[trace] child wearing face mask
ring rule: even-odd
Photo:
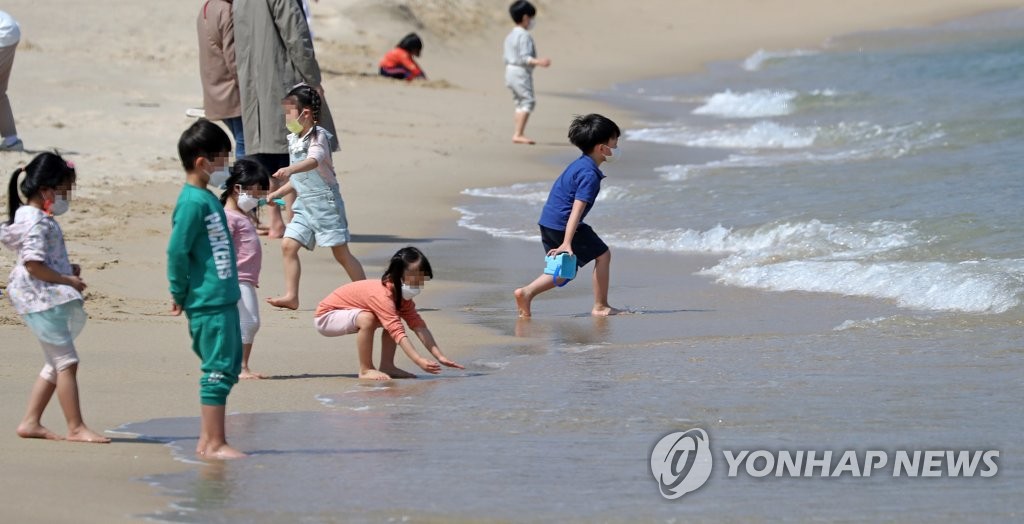
[[[256,227],[258,223],[257,211],[260,204],[264,202],[269,189],[269,176],[261,164],[251,160],[240,159],[229,170],[230,175],[226,182],[226,188],[219,199],[223,205],[236,254],[238,277],[241,297],[237,304],[239,316],[243,351],[241,372],[238,379],[260,379],[266,376],[250,371],[249,362],[255,336],[260,326],[259,308],[256,290],[261,269],[262,251]]]
[[[338,263],[343,267],[352,281],[366,279],[362,265],[349,250],[350,235],[344,207],[331,156],[331,133],[318,125],[322,103],[321,94],[311,86],[300,84],[292,89],[282,102],[285,111],[286,125],[290,133],[287,137],[291,164],[273,174],[274,179],[289,181],[267,197],[272,200],[294,193],[296,198],[292,211],[294,215],[286,228],[281,244],[286,287],[285,295],[267,299],[272,306],[294,310],[298,308],[301,267],[298,254],[301,247],[311,251],[314,246],[329,247]]]
[[[81,278],[81,267],[69,262],[62,231],[54,217],[67,212],[76,175],[73,165],[54,153],[41,153],[25,167],[17,169],[12,175],[9,184],[9,221],[0,226],[0,242],[17,254],[16,263],[9,276],[7,293],[15,309],[40,342],[46,362],[32,388],[25,416],[17,428],[19,437],[63,440],[40,423],[43,412],[55,392],[63,409],[68,430],[66,441],[106,443],[111,441],[85,426],[81,413],[77,381],[78,358],[74,342],[86,322],[82,292],[87,286]]]
[[[172,214],[172,228],[167,250],[167,273],[172,300],[171,313],[176,316],[185,312],[192,341],[192,350],[201,359],[199,389],[201,408],[201,426],[196,452],[200,458],[224,460],[245,457],[243,453],[227,444],[225,430],[226,400],[241,371],[242,347],[238,302],[241,298],[235,252],[222,204],[206,186],[220,187],[228,178],[227,164],[232,142],[222,129],[208,120],[200,119],[183,132],[178,142],[178,151],[186,174],[185,182]]]
[[[394,362],[396,346],[401,346],[406,356],[427,373],[439,374],[442,365],[458,369],[465,368],[446,357],[438,346],[426,324],[416,311],[416,306],[412,299],[419,294],[426,280],[433,278],[430,263],[419,249],[409,246],[396,252],[380,280],[364,280],[342,285],[320,302],[315,314],[314,326],[321,335],[331,337],[346,335],[355,333],[360,368],[359,379],[388,380],[394,378],[416,378],[413,374],[398,368]],[[402,324],[403,319],[437,361],[437,363],[423,357],[415,350]],[[380,368],[375,368],[372,357],[373,338],[377,328],[382,328]]]
[[[610,306],[608,300],[611,255],[608,247],[590,226],[582,222],[596,202],[604,174],[600,169],[602,163],[610,163],[622,156],[618,149],[619,127],[611,120],[598,114],[575,117],[570,125],[568,135],[570,142],[581,150],[582,154],[565,169],[552,186],[538,223],[544,250],[549,257],[565,252],[576,256],[577,266],[581,268],[591,261],[595,262],[593,277],[594,304],[591,314],[595,316],[608,316],[623,312]],[[529,284],[513,291],[520,317],[531,317],[531,301],[539,294],[557,287],[552,275],[542,274]]]

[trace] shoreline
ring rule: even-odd
[[[462,190],[482,179],[476,166],[486,166],[486,186],[553,179],[562,168],[550,164],[568,147],[549,138],[564,135],[567,114],[597,105],[632,119],[633,114],[587,99],[587,94],[557,92],[581,84],[608,88],[609,71],[556,69],[575,60],[571,52],[558,59],[553,69],[537,71],[540,104],[529,130],[541,144],[532,148],[515,147],[502,140],[511,128],[509,96],[498,81],[491,48],[456,49],[450,41],[425,54],[432,61],[449,57],[451,63],[436,65],[434,78],[468,78],[461,87],[410,86],[347,74],[324,75],[333,110],[339,115],[343,150],[335,160],[346,196],[346,203],[355,234],[354,249],[373,279],[392,245],[442,239],[458,228],[453,210]],[[162,269],[160,261],[170,210],[180,184],[180,169],[166,151],[186,122],[178,106],[160,112],[178,117],[166,120],[161,142],[148,141],[133,155],[83,153],[74,157],[83,174],[82,203],[89,203],[88,217],[74,206],[67,224],[69,251],[82,258],[94,294],[87,305],[92,319],[81,339],[84,369],[80,379],[86,420],[98,429],[109,429],[134,420],[195,415],[195,362],[181,341],[188,339],[180,319],[164,318],[164,282],[152,283]],[[178,463],[165,450],[122,439],[103,449],[26,441],[9,436],[0,442],[10,467],[2,485],[14,519],[69,520],[82,515],[103,522],[136,521],[139,515],[165,509],[172,499],[137,480],[148,475],[193,467]],[[353,355],[336,351],[352,343],[316,338],[301,321],[318,298],[345,280],[324,249],[304,255],[303,308],[297,313],[264,312],[264,328],[257,340],[254,367],[289,372],[286,379],[237,386],[228,411],[323,410],[313,397],[338,377],[347,377],[354,365]],[[4,367],[3,393],[16,400],[4,410],[4,421],[18,420],[30,376],[38,369],[38,350],[31,336],[5,306],[0,331],[18,351]],[[24,57],[42,59],[50,45],[28,35],[37,50],[21,49],[10,91],[24,135],[63,141],[77,124],[79,133],[89,132],[89,113],[75,116],[58,128],[50,118],[66,110],[20,119],[19,109],[45,98],[41,95],[20,96],[26,86],[18,81],[32,67]],[[467,326],[459,312],[429,310],[435,298],[428,298],[426,318],[453,358],[471,358],[473,348],[511,344],[510,337],[485,326]],[[925,25],[1020,3],[992,2],[983,8],[950,1],[936,5],[922,1],[903,8],[892,24],[899,28],[917,13]],[[543,55],[560,41],[571,49],[573,38],[545,31],[566,22],[583,1],[551,7],[536,37]],[[151,170],[170,176],[173,183],[145,183],[143,196],[128,186],[101,187],[88,185],[115,181],[119,170]],[[280,262],[275,243],[264,243],[266,265],[260,297],[271,296],[280,284]],[[153,108],[100,100],[99,115],[125,112],[129,130]],[[437,279],[430,292],[443,304],[467,289],[460,282]],[[809,34],[776,35],[784,48],[793,40],[816,40],[825,27],[858,23],[845,18],[814,27]],[[375,173],[398,174],[410,194],[434,205],[424,206],[376,179]],[[700,49],[702,65],[745,45],[732,41],[728,49]],[[509,27],[498,23],[464,40],[501,38]],[[46,503],[43,494],[55,488],[68,495],[66,508]],[[866,28],[834,33],[830,36],[874,30],[888,25],[881,13]],[[0,164],[6,174],[17,161],[27,161],[28,155],[1,155]],[[63,428],[55,401],[44,419],[51,428]],[[95,150],[116,151],[116,141],[96,137]],[[174,95],[159,103],[187,106],[194,97]],[[623,49],[609,61],[626,65],[635,56]],[[185,57],[178,73],[194,76],[194,65]],[[610,70],[624,74],[638,72],[641,66],[631,64]],[[165,8],[192,18],[194,6]],[[110,347],[120,340],[141,340],[131,348]],[[571,24],[593,24],[596,15],[590,13]],[[149,98],[147,93],[128,97],[134,105]],[[448,121],[450,107],[459,109],[454,125]],[[137,390],[137,398],[124,399],[128,387]],[[193,36],[191,25],[173,33]],[[656,3],[668,9],[681,9],[672,2]],[[99,70],[92,80],[107,85]],[[617,78],[619,83],[652,77]],[[115,83],[129,76],[114,72]],[[602,5],[615,14],[615,2]],[[329,38],[329,25],[317,37]],[[73,138],[71,143],[88,144],[88,140]],[[580,62],[585,49],[575,49]],[[27,0],[14,6],[29,9]],[[416,101],[426,97],[429,108]],[[421,214],[420,206],[435,209]]]

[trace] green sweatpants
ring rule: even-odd
[[[236,303],[227,306],[186,310],[192,342],[192,349],[201,360],[200,399],[202,405],[221,406],[226,405],[227,398],[240,373],[243,352],[238,311]]]

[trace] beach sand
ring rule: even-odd
[[[499,45],[510,27],[504,4],[479,0],[390,2],[325,0],[313,5],[313,28],[327,96],[338,125],[343,150],[334,156],[354,237],[353,249],[373,279],[396,247],[416,243],[429,254],[431,242],[462,235],[466,240],[479,237],[452,226],[459,215],[451,208],[463,188],[552,179],[559,171],[544,159],[571,153],[564,134],[571,115],[600,111],[629,128],[631,116],[579,96],[617,82],[691,72],[712,60],[740,59],[761,48],[817,47],[830,36],[857,31],[928,24],[988,9],[1023,5],[1020,1],[916,0],[898,3],[867,0],[844,2],[723,0],[715,3],[669,0],[630,3],[601,0],[541,2],[536,39],[540,54],[553,59],[553,66],[534,73],[539,102],[527,132],[540,143],[529,148],[510,144],[512,99],[503,85]],[[201,105],[194,19],[201,2],[99,2],[10,0],[2,7],[21,22],[22,37],[9,90],[20,134],[30,151],[57,148],[77,164],[80,185],[71,212],[61,219],[72,258],[84,267],[90,321],[77,343],[82,361],[79,378],[86,423],[100,431],[151,418],[197,416],[198,361],[191,352],[184,318],[170,317],[164,260],[172,207],[184,178],[174,145],[189,121],[183,110]],[[164,508],[171,501],[136,478],[191,467],[173,461],[164,446],[124,437],[104,446],[22,440],[13,435],[42,359],[36,342],[5,299],[0,305],[0,336],[5,355],[0,370],[0,406],[1,506],[11,522],[122,522]],[[354,339],[331,340],[316,335],[309,322],[318,299],[347,280],[326,249],[304,255],[300,311],[280,312],[266,306],[252,361],[252,368],[280,379],[238,384],[229,400],[228,412],[267,412],[323,409],[314,397],[335,381],[355,381]],[[435,266],[437,277],[419,303],[432,330],[452,358],[469,362],[479,347],[525,343],[506,334],[467,323],[457,307],[437,308],[468,288],[459,275]],[[376,78],[376,59],[409,30],[418,30],[426,43],[421,63],[432,81],[410,85]],[[283,290],[277,241],[265,241],[261,299]],[[683,287],[706,296],[719,292],[722,310],[756,293],[713,287],[690,271],[680,278]],[[6,175],[32,155],[0,154],[0,171]],[[746,331],[742,320],[704,327],[722,336]],[[43,422],[62,434],[62,413],[54,399]],[[5,281],[13,256],[0,251],[0,282]],[[483,270],[491,253],[480,253],[477,268]]]

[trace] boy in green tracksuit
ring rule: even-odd
[[[227,164],[231,146],[230,139],[218,126],[201,118],[183,133],[177,146],[186,174],[186,181],[173,212],[171,235],[168,248],[168,277],[172,299],[172,313],[179,316],[183,309],[188,319],[193,351],[200,357],[202,376],[200,380],[201,430],[196,452],[202,459],[232,459],[246,456],[227,444],[225,433],[225,408],[227,397],[241,370],[242,344],[237,306],[240,295],[236,266],[236,257],[222,204],[206,186],[220,187],[227,179]]]

